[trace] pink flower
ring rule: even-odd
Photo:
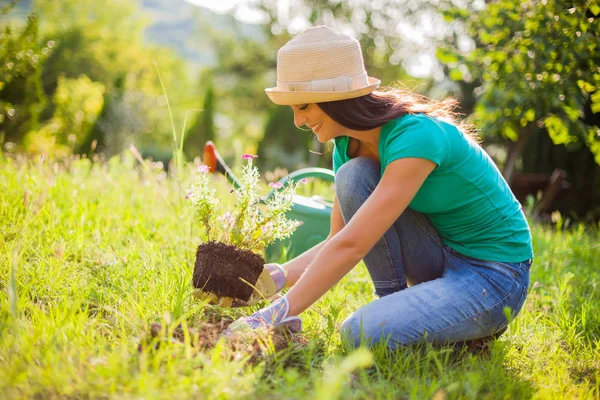
[[[302,178],[299,182],[300,184],[304,184],[307,183],[307,179],[306,178]]]
[[[191,197],[192,193],[190,190],[189,192],[187,192],[185,199],[189,199]]]
[[[219,219],[224,225],[227,228],[233,227],[233,226],[235,223],[235,219],[233,215],[229,212],[224,213]]]
[[[210,171],[210,167],[208,165],[202,164],[197,168],[198,172],[205,173]]]
[[[283,187],[283,184],[280,182],[270,182],[269,185],[270,187],[275,189],[279,189]]]
[[[253,159],[258,157],[259,156],[248,154],[243,154],[242,159],[247,160],[253,160]]]

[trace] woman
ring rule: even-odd
[[[299,316],[363,259],[373,281],[378,299],[357,310],[342,325],[342,337],[354,345],[384,342],[390,348],[412,344],[424,339],[437,343],[473,340],[499,334],[507,328],[507,307],[516,316],[526,297],[533,254],[529,228],[520,206],[491,159],[465,131],[452,122],[452,101],[434,103],[397,90],[376,91],[380,81],[367,76],[358,42],[327,27],[319,26],[303,31],[279,50],[277,64],[277,87],[265,90],[273,103],[292,106],[296,126],[307,125],[321,142],[335,140],[334,161],[336,196],[332,209],[330,234],[325,241],[284,265],[289,292],[269,306],[235,322],[229,331],[272,325],[289,324],[295,329],[301,328]]]

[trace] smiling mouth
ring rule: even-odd
[[[319,131],[323,124],[324,123],[320,122],[316,124],[311,127],[311,128],[315,134],[316,133]]]

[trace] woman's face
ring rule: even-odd
[[[314,103],[308,104],[292,105],[291,107],[294,113],[294,124],[299,127],[306,124],[313,132],[316,135],[319,142],[324,143],[343,134],[345,128],[341,125],[332,119],[320,108]]]

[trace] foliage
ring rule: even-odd
[[[165,49],[155,48],[143,42],[143,32],[148,22],[136,3],[114,0],[100,3],[90,0],[67,0],[59,2],[48,0],[36,0],[33,11],[42,17],[44,32],[55,36],[57,44],[44,70],[44,81],[49,92],[54,91],[54,85],[60,75],[75,78],[84,73],[93,81],[102,83],[105,87],[105,105],[87,143],[79,150],[87,152],[93,139],[98,141],[98,151],[105,151],[109,156],[123,150],[135,139],[138,147],[142,149],[156,147],[169,148],[171,128],[162,90],[153,61],[159,65],[164,83],[170,91],[179,94],[172,99],[172,106],[178,116],[194,104],[185,65],[181,60]]]
[[[213,32],[211,36],[218,61],[213,70],[219,102],[218,112],[231,118],[235,127],[239,126],[236,137],[244,141],[244,148],[253,148],[255,142],[259,141],[258,154],[268,155],[269,159],[261,157],[260,162],[268,163],[273,155],[275,160],[268,167],[278,166],[290,169],[308,164],[331,167],[330,157],[315,157],[310,155],[309,148],[318,153],[326,153],[328,149],[318,143],[312,142],[294,128],[290,111],[280,110],[285,107],[273,105],[264,93],[264,88],[274,86],[276,82],[276,64],[277,50],[298,32],[298,24],[290,22],[302,22],[305,27],[324,23],[346,32],[353,30],[363,49],[365,64],[370,74],[381,79],[385,86],[402,79],[409,85],[422,84],[421,91],[429,84],[428,80],[410,79],[401,62],[414,62],[416,58],[408,56],[408,48],[416,48],[406,37],[398,33],[399,19],[406,25],[418,25],[422,15],[433,10],[427,4],[404,1],[384,1],[352,3],[338,1],[308,0],[282,3],[268,0],[249,1],[245,5],[265,15],[261,38],[241,36],[239,26],[233,26],[231,35],[227,36]]]
[[[273,182],[269,185],[277,190],[267,199],[265,210],[261,212],[259,208],[260,198],[259,194],[260,188],[259,173],[257,168],[252,165],[253,156],[247,154],[242,157],[248,160],[248,164],[243,166],[240,181],[242,187],[235,190],[235,205],[218,208],[219,204],[215,195],[216,191],[211,188],[211,180],[208,166],[202,165],[199,169],[197,180],[191,187],[186,197],[191,203],[199,222],[203,227],[209,240],[214,240],[245,249],[257,252],[263,251],[265,247],[277,240],[289,237],[297,227],[301,225],[300,221],[288,220],[285,213],[291,209],[295,193],[299,183],[289,181],[285,187],[280,182]]]
[[[545,128],[555,144],[562,144],[575,148],[585,143],[595,155],[596,161],[600,165],[600,125],[592,119],[592,114],[600,112],[600,27],[597,20],[600,15],[600,9],[595,1],[589,0],[578,3],[562,0],[529,1],[502,0],[487,3],[484,9],[476,11],[454,8],[448,10],[445,15],[449,21],[463,21],[476,46],[472,51],[462,52],[455,48],[443,48],[438,51],[438,58],[449,67],[449,76],[456,81],[479,81],[480,86],[474,89],[478,96],[473,118],[481,128],[484,135],[508,137],[511,141],[526,140],[532,132],[541,127]]]
[[[14,105],[14,120],[2,127],[5,132],[5,139],[23,146],[36,140],[32,137],[26,137],[29,132],[44,132],[47,151],[64,153],[63,138],[74,134],[68,125],[56,124],[56,115],[63,106],[54,102],[61,77],[70,80],[77,80],[84,75],[92,82],[104,86],[103,105],[91,127],[86,126],[85,137],[76,132],[77,140],[71,151],[89,153],[95,143],[94,150],[110,156],[119,152],[135,140],[139,148],[169,147],[170,125],[162,90],[154,66],[154,60],[161,68],[167,89],[178,93],[172,105],[178,117],[195,105],[185,63],[165,49],[155,48],[142,42],[146,22],[136,3],[113,0],[101,3],[89,0],[66,0],[58,2],[49,0],[35,0],[32,6],[32,18],[40,26],[39,35],[43,40],[36,40],[47,45],[37,44],[43,55],[36,56],[38,68],[28,75],[28,81],[17,80],[0,91],[0,99]],[[2,44],[1,50],[11,55],[9,44]],[[51,143],[55,143],[59,148],[52,150]],[[55,135],[51,140],[46,140],[48,134]],[[24,114],[26,109],[35,111]]]
[[[300,29],[318,25],[327,25],[341,32],[349,33],[355,36],[361,45],[366,68],[370,74],[382,80],[383,84],[388,84],[400,79],[410,78],[404,69],[408,66],[418,65],[415,55],[425,52],[426,37],[437,32],[438,27],[434,22],[438,17],[432,4],[407,0],[383,0],[359,2],[353,2],[334,0],[307,0],[290,2],[283,5],[276,0],[250,0],[248,5],[265,13],[266,26],[271,34],[285,37],[298,33]],[[430,29],[417,29],[424,26]]]
[[[523,310],[503,336],[480,354],[449,346],[405,348],[392,353],[377,348],[372,351],[373,367],[364,368],[365,350],[357,355],[345,351],[340,344],[339,326],[357,308],[373,300],[373,286],[362,262],[302,316],[308,345],[271,354],[268,359],[252,365],[243,354],[233,358],[222,343],[209,352],[193,347],[194,338],[161,342],[159,348],[138,350],[138,343],[154,321],[173,328],[180,324],[198,328],[208,313],[220,313],[234,319],[255,309],[227,310],[204,306],[192,298],[191,275],[195,249],[200,239],[191,228],[192,208],[171,208],[180,200],[177,182],[164,178],[164,171],[154,168],[150,171],[134,169],[132,159],[125,154],[104,164],[83,159],[54,163],[38,160],[11,160],[0,155],[0,377],[0,397],[4,399],[31,398],[277,398],[315,399],[320,394],[342,399],[431,398],[472,399],[572,398],[589,399],[599,398],[600,312],[599,231],[571,225],[557,214],[555,227],[531,225],[536,254],[529,292]],[[230,186],[223,182],[219,197],[225,200]]]
[[[83,75],[76,79],[70,79],[59,76],[58,85],[53,100],[55,108],[53,117],[44,123],[38,131],[29,131],[25,137],[24,144],[27,152],[34,154],[42,154],[65,157],[73,153],[73,149],[81,146],[82,142],[86,139],[96,120],[103,106],[103,99],[104,87],[101,83],[92,82],[87,76]]]
[[[4,25],[0,41],[0,48],[2,51],[0,55],[0,76],[4,84],[12,82],[13,80],[27,76],[35,71],[40,62],[42,62],[50,52],[54,43],[48,43],[48,46],[40,45],[38,35],[38,19],[34,16],[29,16],[20,34],[15,34],[9,24]]]
[[[203,108],[197,112],[197,117],[195,121],[186,132],[184,148],[185,153],[188,158],[192,159],[202,154],[204,144],[209,141],[215,142],[216,137],[215,114],[216,102],[214,85],[208,84],[206,87],[203,104]]]
[[[256,153],[256,144],[263,135],[265,112],[273,107],[264,92],[264,88],[271,86],[274,79],[276,49],[274,45],[261,39],[242,36],[240,23],[233,23],[230,35],[223,35],[213,29],[207,24],[204,28],[212,42],[217,59],[217,63],[210,70],[214,84],[215,96],[218,100],[215,105],[215,115],[220,117],[217,123],[217,145],[222,148],[224,157],[232,158],[241,152],[249,152]],[[224,141],[228,146],[220,146]]]
[[[308,133],[300,130],[293,124],[293,110],[289,107],[276,106],[278,107],[270,107],[267,115],[267,119],[264,130],[264,135],[258,145],[258,159],[260,167],[264,169],[272,170],[278,167],[290,169],[296,169],[308,166],[311,158],[308,150],[313,146],[316,139],[312,131]],[[319,165],[325,166],[331,164],[326,162],[315,162],[309,164],[314,166]]]
[[[38,26],[38,19],[34,16],[29,16],[21,32],[16,34],[8,23],[4,26],[0,35],[0,146],[5,142],[13,142],[18,138],[24,136],[27,131],[37,128],[40,119],[40,115],[46,104],[47,100],[46,96],[42,89],[41,74],[42,67],[51,51],[55,41],[49,40],[45,43],[39,39]]]

